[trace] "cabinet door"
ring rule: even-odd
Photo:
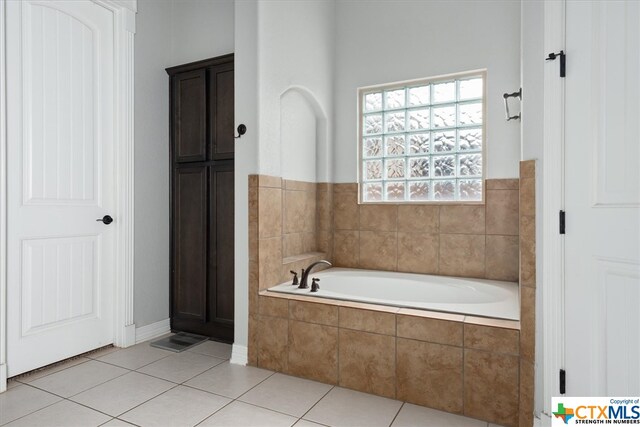
[[[199,322],[206,322],[207,313],[206,300],[207,266],[208,190],[208,166],[191,166],[174,168],[173,199],[173,252],[172,319],[195,320]]]
[[[210,173],[211,179],[211,227],[210,252],[211,272],[210,276],[211,306],[212,320],[222,326],[227,325],[232,327],[234,316],[234,171],[232,162],[224,162],[225,164],[212,168]],[[232,335],[227,339],[233,339]]]
[[[234,130],[234,71],[233,62],[215,66],[208,69],[209,77],[209,93],[210,137],[210,159],[215,160],[232,159],[234,155]]]
[[[174,74],[172,78],[171,111],[172,118],[171,123],[173,135],[173,154],[175,162],[186,162],[203,161],[207,159],[206,140],[207,136],[206,129],[207,122],[206,117],[206,101],[207,97],[206,88],[206,73],[204,69]]]

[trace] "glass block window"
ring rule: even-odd
[[[484,171],[483,164],[484,140],[484,74],[478,72],[435,79],[428,79],[401,84],[364,88],[359,90],[360,133],[360,200],[365,203],[395,202],[482,201]]]

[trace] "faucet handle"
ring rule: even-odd
[[[318,283],[321,280],[318,278],[312,278],[312,283],[310,292],[317,292],[320,287]]]
[[[290,273],[294,275],[293,276],[292,285],[298,285],[298,277],[297,275],[298,273],[292,270],[290,270]]]

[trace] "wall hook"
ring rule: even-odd
[[[505,108],[506,116],[506,120],[508,121],[517,119],[521,119],[521,113],[517,114],[518,115],[511,116],[510,112],[509,111],[508,98],[514,98],[516,97],[522,100],[522,88],[520,88],[519,91],[511,93],[504,93],[503,96]]]
[[[237,128],[238,136],[233,137],[236,139],[237,139],[244,135],[246,133],[247,129],[245,125],[244,124],[240,124]]]

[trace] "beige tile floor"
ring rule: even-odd
[[[230,345],[208,341],[179,354],[150,347],[148,342],[125,349],[108,349],[10,381],[8,391],[0,395],[0,425],[19,426],[164,426],[236,426],[267,427],[367,426],[489,427],[486,422],[454,415],[414,405],[256,368],[232,365],[228,361],[231,351]]]

